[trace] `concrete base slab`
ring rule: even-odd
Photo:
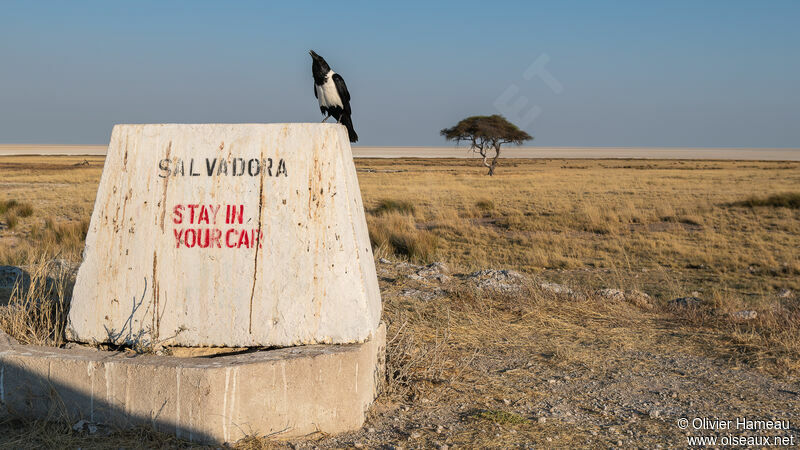
[[[148,424],[158,431],[172,433],[181,438],[200,443],[234,442],[248,435],[271,436],[277,438],[299,437],[314,432],[336,433],[356,429],[363,425],[366,410],[377,394],[384,375],[385,325],[381,324],[371,338],[364,343],[340,345],[314,345],[207,358],[184,358],[145,355],[131,356],[110,352],[79,349],[61,349],[21,345],[0,339],[0,417],[11,415],[24,417],[81,420],[123,428]]]

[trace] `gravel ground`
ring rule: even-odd
[[[708,346],[706,341],[699,345],[694,333],[655,313],[624,302],[618,306],[632,311],[621,323],[603,316],[582,326],[583,332],[573,332],[568,324],[571,311],[562,316],[544,310],[543,316],[556,316],[556,322],[520,320],[517,328],[475,326],[483,335],[459,331],[460,327],[451,323],[446,361],[452,375],[418,381],[426,386],[410,394],[384,393],[371,408],[364,429],[336,436],[314,436],[281,444],[295,448],[426,448],[567,446],[668,448],[688,446],[687,436],[779,436],[799,440],[800,386],[796,381],[777,378]],[[485,271],[472,274],[446,274],[446,269],[423,267],[383,260],[378,267],[388,317],[396,307],[402,309],[448,297],[447,282],[455,280],[507,291],[516,289],[525,277],[513,272]],[[747,430],[736,427],[736,420],[743,419],[788,421],[789,430]],[[567,289],[554,298],[556,312],[582,295]],[[706,424],[706,429],[693,429],[703,419],[731,421],[732,430]],[[682,429],[678,421],[684,417],[690,421],[687,429]],[[546,291],[562,289],[551,284],[544,286]]]

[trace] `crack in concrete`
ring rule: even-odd
[[[252,324],[253,304],[254,294],[258,272],[258,263],[259,249],[261,245],[260,239],[261,237],[263,200],[264,178],[264,171],[262,171],[260,178],[258,214],[258,225],[257,230],[259,241],[255,246],[254,267],[253,279],[249,303],[249,321],[248,332],[252,335]],[[261,160],[264,160],[263,144],[262,142],[261,151]]]
[[[170,176],[166,176],[164,179],[161,204],[160,227],[163,234],[164,233],[166,208],[167,190]],[[172,142],[170,140],[166,152],[165,159],[169,159],[171,152],[171,146]]]

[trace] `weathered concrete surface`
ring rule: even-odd
[[[119,125],[114,128],[73,295],[67,334],[70,339],[86,342],[143,343],[161,342],[188,346],[285,346],[302,344],[361,342],[374,332],[380,319],[381,303],[359,187],[345,128],[335,124]]]
[[[361,344],[303,346],[212,358],[182,358],[158,356],[126,356],[116,353],[77,349],[69,350],[11,344],[0,341],[0,418],[7,416],[62,418],[62,413],[73,423],[81,419],[122,428],[144,424],[195,442],[233,442],[247,435],[271,435],[276,438],[299,437],[313,432],[336,433],[360,428],[365,420],[365,411],[375,398],[384,374],[385,327],[382,323],[370,339]]]

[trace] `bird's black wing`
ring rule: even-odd
[[[349,93],[344,80],[338,73],[337,73],[332,76],[333,80],[340,98],[344,104],[345,109],[349,109],[350,94]]]
[[[318,97],[316,86],[316,83],[313,83],[314,93],[315,98],[319,98]]]

